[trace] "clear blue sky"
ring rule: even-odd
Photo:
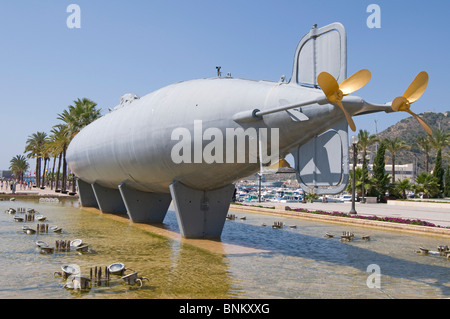
[[[449,19],[450,1],[419,1],[349,0],[345,1],[257,0],[236,1],[232,0],[132,0],[128,1],[108,0],[38,0],[0,0],[0,7],[0,124],[0,169],[8,169],[11,157],[23,153],[27,137],[37,131],[49,132],[52,126],[58,123],[57,115],[76,99],[86,97],[96,102],[104,111],[117,105],[122,94],[132,92],[142,96],[177,81],[216,76],[216,65],[221,65],[224,73],[231,72],[234,77],[276,81],[283,75],[290,77],[295,49],[300,39],[316,23],[319,27],[334,22],[341,22],[347,30],[348,44],[348,76],[363,67],[372,71],[372,81],[356,94],[371,102],[385,103],[402,94],[418,72],[425,70],[430,74],[429,86],[423,97],[412,106],[416,113],[427,111],[444,112],[450,110],[448,99],[450,35]],[[354,118],[358,129],[366,129],[374,134],[376,119],[379,132],[409,115],[405,113],[388,114],[377,113]],[[66,24],[67,16],[66,8],[71,2],[81,7],[81,29],[69,29]],[[373,2],[381,7],[381,29],[369,29],[365,23],[369,15],[365,10]],[[34,169],[34,160],[29,163]]]

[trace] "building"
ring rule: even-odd
[[[0,179],[8,179],[13,178],[13,175],[11,171],[9,170],[0,170]]]
[[[395,167],[395,177],[396,181],[402,180],[404,179],[408,179],[410,183],[414,183],[414,182],[416,175],[416,174],[413,162],[409,164],[396,164]],[[387,164],[386,163],[385,168],[386,173],[389,173],[392,177],[392,166],[391,164]],[[369,174],[373,174],[373,164],[368,164]],[[362,164],[357,164],[356,167],[361,169],[362,168]],[[349,164],[350,170],[351,172],[353,168],[353,164]]]

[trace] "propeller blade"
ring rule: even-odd
[[[342,91],[344,96],[352,93],[360,89],[366,85],[370,80],[371,79],[371,75],[370,71],[366,69],[362,69],[351,76],[342,82],[339,86],[340,90]]]
[[[425,71],[421,71],[415,78],[403,95],[409,102],[410,103],[412,103],[418,100],[426,90],[429,78],[427,73]]]
[[[330,101],[331,103],[330,97],[332,100],[338,91],[339,93],[339,85],[334,77],[330,74],[326,72],[323,72],[318,75],[317,81],[320,87],[324,93],[325,95]]]
[[[402,97],[398,97],[393,100],[391,107],[395,112],[402,111],[406,111],[408,108],[409,103],[407,99],[405,97],[401,96]]]
[[[426,89],[429,79],[428,75],[424,70],[417,75],[403,95],[395,98],[392,102],[391,107],[393,111],[404,111],[415,117],[423,127],[427,133],[431,135],[432,131],[428,124],[423,120],[416,114],[410,110],[411,104],[418,100],[422,96]]]
[[[432,131],[431,129],[426,122],[422,119],[416,114],[410,110],[407,110],[407,112],[416,118],[426,131],[429,135],[432,135]]]
[[[352,93],[362,88],[369,82],[371,78],[371,74],[369,70],[364,69],[357,72],[345,80],[339,85],[334,77],[330,74],[326,72],[320,73],[317,78],[317,82],[327,98],[330,103],[334,103],[338,105],[343,112],[347,120],[348,124],[352,131],[356,131],[356,127],[352,118],[341,102],[344,96]]]
[[[351,130],[355,132],[356,130],[356,126],[351,116],[344,107],[341,101],[339,99],[336,103],[341,109],[343,111],[346,118],[349,126]]]

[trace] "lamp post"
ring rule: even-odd
[[[354,135],[351,138],[351,143],[353,147],[353,168],[352,187],[352,195],[351,200],[352,204],[351,209],[349,213],[352,214],[357,214],[355,207],[355,185],[356,181],[355,174],[356,169],[357,153],[357,146],[358,140],[359,142],[358,136]]]
[[[262,177],[262,173],[260,173],[262,172],[258,173],[259,179],[258,196],[258,201],[260,204],[261,200],[261,187]]]

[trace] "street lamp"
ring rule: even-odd
[[[351,138],[351,143],[353,147],[353,169],[352,188],[352,195],[351,200],[352,204],[351,209],[349,213],[352,214],[357,214],[355,207],[355,185],[356,181],[355,176],[356,167],[357,155],[357,144],[359,140],[357,135],[353,135]]]
[[[259,172],[258,174],[259,180],[259,184],[258,197],[258,201],[260,204],[261,200],[261,188],[262,176],[262,172]]]

